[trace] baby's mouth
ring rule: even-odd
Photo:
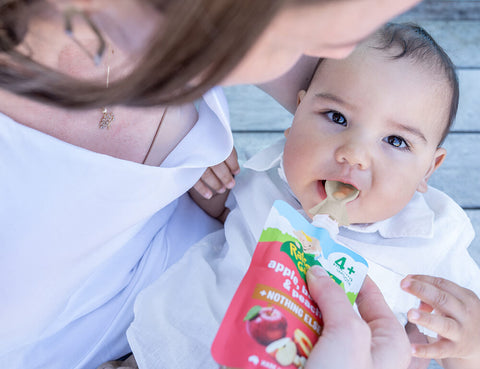
[[[350,201],[354,200],[358,195],[356,194],[359,194],[359,190],[355,187],[352,185],[341,182],[337,182],[337,186],[336,190],[332,193],[332,196],[338,200],[351,199]]]
[[[321,199],[322,200],[324,200],[327,196],[326,189],[325,191],[325,186],[326,180],[319,180],[318,183],[318,192]]]
[[[357,192],[360,196],[360,190],[353,185],[352,184],[339,181],[325,180],[320,180],[319,182],[320,186],[319,190],[322,200],[328,197],[326,185],[327,181],[330,182],[330,195],[338,200],[342,200],[352,196],[352,201],[359,196],[357,196],[352,195]],[[335,188],[332,192],[332,187],[331,183],[335,183]]]

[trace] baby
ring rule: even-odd
[[[460,207],[444,193],[428,186],[429,178],[445,159],[446,151],[441,145],[454,119],[458,103],[458,84],[454,67],[446,54],[422,28],[412,25],[389,24],[365,41],[346,60],[321,60],[307,91],[298,92],[298,105],[292,126],[285,131],[286,138],[255,155],[248,161],[227,201],[227,206],[231,211],[226,220],[224,229],[210,235],[189,250],[181,261],[172,267],[137,298],[136,317],[127,334],[140,367],[204,368],[215,365],[209,354],[209,348],[230,301],[247,268],[267,215],[274,201],[282,198],[308,217],[310,209],[325,199],[325,180],[334,180],[350,184],[359,190],[359,196],[346,205],[351,226],[340,227],[339,240],[369,261],[369,275],[380,287],[388,303],[411,337],[414,356],[421,358],[437,358],[444,368],[480,368],[480,299],[480,270],[466,250],[474,235],[470,221]],[[422,360],[411,364],[426,367],[430,361]],[[418,331],[417,324],[427,336]]]

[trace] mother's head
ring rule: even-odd
[[[177,103],[196,99],[216,84],[259,83],[278,77],[289,69],[302,54],[324,57],[342,57],[348,55],[355,45],[387,20],[416,4],[420,0],[149,0],[0,0],[0,51],[4,52],[0,59],[0,87],[44,101],[73,107],[98,106],[110,104],[151,105]],[[51,12],[41,12],[47,8],[55,10],[60,14],[70,5],[85,12],[104,35],[135,55],[135,67],[130,74],[110,85],[106,94],[104,86],[71,79],[31,61],[35,59],[34,47],[27,45],[33,52],[26,58],[19,48],[33,20]],[[138,35],[140,29],[149,29],[148,37]]]

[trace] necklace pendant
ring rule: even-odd
[[[102,117],[100,121],[99,122],[99,128],[102,129],[109,129],[111,124],[115,118],[113,113],[111,112],[105,107],[102,111]]]

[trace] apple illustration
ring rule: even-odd
[[[297,348],[295,344],[290,337],[284,337],[269,344],[266,348],[266,352],[275,358],[278,363],[283,366],[288,366],[297,362],[301,365],[301,361],[297,354]]]
[[[307,358],[308,358],[313,347],[312,343],[308,337],[302,330],[297,328],[294,332],[293,337],[295,343],[297,347],[299,354]]]
[[[266,346],[270,344],[270,343],[286,336],[287,328],[287,320],[281,311],[272,306],[264,307],[254,306],[247,315],[246,319],[246,328],[249,335],[259,343]]]

